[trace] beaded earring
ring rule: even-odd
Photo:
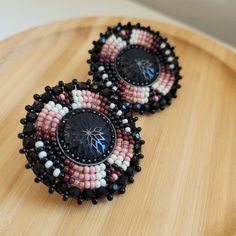
[[[127,182],[131,183],[135,180],[133,178],[135,172],[142,171],[138,161],[144,157],[141,153],[141,147],[144,143],[140,136],[141,128],[137,128],[135,124],[137,118],[132,115],[128,106],[115,95],[107,97],[106,95],[109,91],[101,85],[91,84],[89,80],[86,82],[79,82],[75,80],[67,84],[61,81],[56,86],[52,87],[47,86],[43,95],[34,94],[34,103],[25,107],[27,113],[25,118],[21,119],[23,126],[23,132],[17,136],[23,141],[23,148],[19,150],[26,155],[27,161],[26,168],[31,168],[36,176],[35,182],[41,182],[48,186],[50,194],[55,191],[62,195],[64,200],[70,198],[75,198],[80,205],[84,200],[91,200],[95,205],[101,198],[113,199],[113,194],[116,193],[124,194]]]
[[[174,48],[167,41],[167,39],[162,37],[159,32],[155,32],[148,27],[144,27],[139,24],[133,25],[130,22],[124,26],[120,23],[113,28],[109,27],[103,35],[101,32],[99,40],[93,42],[94,46],[89,52],[92,57],[87,61],[90,65],[90,70],[89,74],[93,76],[94,81],[103,84],[131,104],[131,109],[142,114],[146,112],[154,113],[160,110],[171,104],[171,99],[176,97],[176,91],[180,88],[179,81],[182,78],[179,73],[181,69],[178,62],[178,58],[174,52]]]

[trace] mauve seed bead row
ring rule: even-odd
[[[64,162],[64,170],[63,170],[65,174],[64,177],[64,181],[69,183],[72,186],[78,187],[81,189],[93,189],[101,187],[105,187],[107,183],[105,179],[106,175],[106,165],[104,164],[103,163],[95,166],[84,166],[78,165],[68,159],[67,158]]]
[[[120,36],[125,39],[127,39],[129,36],[129,32],[131,31],[127,30],[123,30],[125,29],[121,30],[118,34]]]
[[[118,179],[122,174],[121,172],[112,166],[114,164],[115,164],[120,167],[125,171],[127,170],[127,167],[129,167],[131,158],[133,158],[134,154],[134,143],[135,143],[132,136],[124,131],[122,132],[121,130],[117,130],[117,146],[114,152],[108,160],[108,161],[111,165],[108,171],[109,173],[108,177],[109,181],[114,182],[118,180]]]
[[[55,113],[52,111],[48,111],[48,110],[44,108],[40,113],[36,122],[36,137],[42,137],[46,139],[56,140],[55,139],[55,132],[53,132],[55,128],[57,125],[57,120],[59,120],[59,116],[61,115]]]
[[[68,104],[66,105],[70,104],[69,94],[65,92],[64,92],[59,95],[55,97],[57,101],[62,102],[60,101],[65,102],[65,104]]]
[[[157,91],[161,93],[161,94],[166,95],[171,89],[175,81],[175,75],[168,69],[164,69],[166,68],[162,66],[161,69],[160,76],[157,81],[156,81],[152,84],[152,88],[155,90],[159,90]]]
[[[137,29],[133,29],[130,38],[129,43],[132,45],[140,45],[150,49],[154,52],[157,52],[159,49],[159,45],[160,37],[152,34],[144,30]]]
[[[121,80],[118,82],[118,86],[120,93],[120,95],[126,99],[128,101],[132,103],[139,103],[143,104],[148,102],[148,99],[150,95],[150,88],[147,86],[144,87],[132,86],[126,83],[125,81]]]
[[[132,86],[128,84],[124,81],[120,80],[118,83],[118,87],[120,92],[120,95],[123,97],[128,101],[132,103],[137,103],[144,104],[148,102],[148,99],[150,95],[149,90],[150,92],[150,88],[148,86],[142,87]],[[157,81],[152,84],[152,88],[156,90],[162,94],[165,95],[170,91],[175,81],[175,75],[163,66],[161,68],[160,76]],[[153,96],[152,99],[154,101],[158,101],[160,97],[156,96]]]
[[[131,35],[129,42],[131,44],[136,44],[141,45],[147,48],[151,48],[153,40],[153,35],[149,33],[146,31],[137,29],[133,29]]]
[[[108,99],[107,98],[95,93],[91,92],[87,90],[81,90],[83,91],[77,90],[73,90],[72,92],[72,96],[73,100],[72,107],[73,109],[84,108],[91,108],[104,113],[107,114],[109,108],[107,104]]]
[[[118,170],[111,166],[109,169],[109,173],[110,173],[108,176],[109,181],[113,183],[114,182],[118,180],[120,176],[124,175]]]
[[[159,100],[161,96],[158,95],[157,91],[153,90],[151,94],[151,96],[150,96],[152,101],[157,102]]]
[[[127,45],[126,41],[122,40],[122,38],[120,37],[116,37],[115,35],[111,35],[106,41],[106,43],[104,44],[100,53],[100,61],[101,63],[106,62],[114,62],[117,56],[121,50],[127,46]]]
[[[126,171],[130,164],[130,161],[134,154],[134,141],[131,135],[128,133],[124,131],[123,132],[120,130],[116,130],[117,138],[117,144],[114,150],[114,151],[108,159],[108,161],[111,165],[114,164],[118,165],[120,167],[125,171]]]
[[[68,113],[69,111],[67,107],[62,107],[62,105],[60,104],[56,104],[52,101],[49,101],[44,107],[40,113],[39,114],[36,123],[36,136],[37,138],[42,137],[45,139],[50,139],[53,141],[57,140],[56,139],[56,128],[58,124],[64,115]]]

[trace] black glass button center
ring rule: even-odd
[[[66,156],[79,164],[88,165],[97,164],[107,159],[114,148],[116,139],[115,135],[115,131],[114,127],[108,117],[102,113],[91,109],[77,109],[68,113],[60,122],[57,129],[57,141],[61,149]]]
[[[145,86],[150,84],[154,82],[158,77],[160,69],[159,61],[157,57],[151,52],[149,50],[142,47],[130,46],[119,53],[116,59],[116,69],[120,77],[127,82],[133,85],[140,86]]]

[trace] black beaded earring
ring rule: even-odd
[[[167,41],[167,39],[162,37],[159,32],[155,32],[148,27],[144,27],[139,24],[133,25],[129,23],[125,25],[119,24],[113,28],[108,27],[107,31],[103,35],[101,32],[99,40],[93,42],[94,46],[89,52],[92,57],[87,61],[90,65],[90,70],[89,74],[93,76],[94,81],[98,82],[110,89],[116,94],[128,103],[133,111],[139,112],[142,114],[146,112],[154,113],[159,110],[163,110],[167,106],[171,104],[171,99],[176,97],[176,91],[180,88],[179,81],[181,77],[179,73],[181,69],[178,62],[178,58],[174,52],[174,48]]]
[[[54,87],[47,86],[43,95],[34,94],[34,104],[25,106],[27,112],[26,117],[20,120],[24,127],[22,132],[18,136],[23,142],[23,148],[19,151],[26,155],[27,161],[26,168],[31,168],[36,175],[35,182],[41,182],[48,186],[50,194],[55,191],[62,195],[64,200],[70,198],[75,198],[80,205],[84,200],[91,200],[95,205],[99,199],[106,198],[111,201],[114,193],[124,194],[127,182],[131,183],[134,181],[133,177],[135,172],[142,171],[138,161],[144,157],[141,153],[141,147],[144,143],[140,136],[141,128],[137,128],[135,124],[137,118],[133,116],[129,109],[124,102],[115,95],[110,93],[109,90],[100,84],[85,82],[80,82],[74,80],[70,83],[64,83],[61,81]],[[107,94],[112,95],[107,98]]]

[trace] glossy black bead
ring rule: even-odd
[[[29,122],[35,122],[35,121],[37,117],[36,113],[34,112],[29,112],[26,116],[26,120]]]
[[[27,137],[23,139],[23,144],[24,148],[29,149],[30,149],[34,147],[34,139],[30,137]]]
[[[28,164],[25,164],[25,168],[28,169],[32,168],[32,165],[30,163],[26,163]]]
[[[150,108],[152,110],[156,111],[160,108],[160,104],[157,102],[153,102],[155,103],[151,103]]]
[[[78,81],[75,77],[72,81],[73,84],[76,85],[78,84]]]
[[[84,90],[87,89],[87,83],[83,82],[79,82],[77,86],[80,90]]]
[[[137,157],[133,157],[130,162],[131,167],[132,166],[136,166],[139,165],[139,159]]]
[[[40,112],[43,108],[44,106],[42,102],[36,101],[35,103],[34,101],[33,108],[35,112]]]
[[[140,154],[137,155],[137,158],[142,159],[144,158],[144,155],[140,153]]]
[[[92,201],[92,202],[95,206],[98,202],[98,199],[97,198],[93,198]]]
[[[117,181],[118,185],[121,186],[126,186],[128,178],[126,178],[128,177],[124,175],[120,177]]]
[[[63,196],[63,201],[67,201],[69,198],[70,197],[66,194],[64,195]]]
[[[126,190],[125,187],[121,187],[120,189],[119,187],[119,192],[120,194],[124,194]]]
[[[48,103],[49,101],[53,100],[53,95],[50,93],[47,92],[41,95],[42,100],[44,103]]]
[[[40,175],[44,173],[45,169],[44,165],[40,163],[39,163],[35,164],[35,166],[33,168],[33,170],[36,175]]]
[[[69,193],[72,197],[77,198],[80,196],[81,192],[81,190],[79,188],[75,187],[71,187],[68,192],[69,192]]]
[[[135,171],[140,172],[141,171],[141,167],[139,166],[135,166]]]
[[[126,171],[127,175],[129,176],[133,176],[134,174],[134,168],[129,166]]]
[[[113,193],[117,192],[119,188],[119,187],[117,183],[113,183],[108,185],[108,189]]]
[[[83,202],[83,198],[81,196],[80,198],[78,198],[77,202],[80,206]]]
[[[134,179],[133,176],[130,176],[128,179],[129,183],[134,183]]]
[[[161,106],[166,106],[167,104],[167,100],[164,98],[162,98],[162,100],[161,98],[159,102]]]
[[[135,103],[137,104],[133,104],[133,110],[137,112],[140,110],[142,105],[139,103]]]
[[[65,193],[67,190],[67,184],[64,182],[59,181],[56,185],[56,190],[60,193]]]
[[[150,105],[147,103],[142,106],[144,112],[149,112],[150,110]]]
[[[54,86],[52,89],[52,93],[56,96],[57,96],[62,93],[63,90],[62,90],[61,86],[57,85],[58,86]]]
[[[135,144],[134,147],[134,153],[139,153],[141,150],[141,145],[139,144]]]
[[[35,94],[34,93],[33,98],[38,101],[40,98],[41,100],[41,96],[39,94]]]
[[[101,198],[107,196],[109,194],[109,190],[108,192],[107,188],[103,187],[101,187],[96,190],[96,191],[99,198]]]
[[[91,91],[96,93],[100,91],[100,89],[98,85],[99,84],[94,84],[90,86]]]
[[[64,82],[60,80],[58,83],[59,86],[62,87],[64,86]]]
[[[32,106],[28,105],[26,105],[25,108],[26,111],[31,111],[32,110]]]
[[[113,195],[111,194],[110,193],[107,197],[108,202],[109,201],[112,201],[113,199]]]
[[[145,144],[145,141],[144,140],[140,140],[139,142],[141,145]]]
[[[45,175],[43,178],[43,182],[48,186],[50,186],[54,184],[55,180],[54,176],[50,175]]]
[[[37,161],[38,157],[37,153],[33,151],[31,151],[26,154],[26,155],[28,162],[32,163],[36,161]]]
[[[93,50],[95,53],[101,52],[100,51],[102,47],[99,45],[95,45],[95,48],[94,46]]]
[[[50,187],[48,190],[48,191],[51,195],[54,191],[54,188]]]
[[[19,133],[18,136],[19,139],[23,139],[24,137],[24,133]]]
[[[23,117],[20,121],[20,123],[24,125],[25,123],[26,125],[26,119],[24,118]]]
[[[94,54],[91,56],[92,61],[97,62],[99,59],[98,55]]]
[[[41,179],[38,175],[37,178],[36,176],[34,180],[37,184],[38,183],[42,180]]]
[[[21,148],[19,151],[20,154],[23,154],[27,151],[25,149]]]
[[[35,129],[34,125],[31,123],[26,123],[28,124],[24,126],[23,133],[27,135],[30,135],[34,133]]]
[[[83,197],[86,199],[92,199],[96,197],[95,192],[93,190],[89,189],[85,189],[83,192]]]
[[[100,93],[101,95],[106,96],[106,97],[111,96],[112,92],[109,88],[107,88],[103,89]]]
[[[46,86],[45,89],[46,92],[50,92],[51,91],[51,87],[50,86]]]
[[[72,83],[68,83],[64,85],[64,89],[66,92],[70,92],[71,91],[74,89],[74,84]]]

